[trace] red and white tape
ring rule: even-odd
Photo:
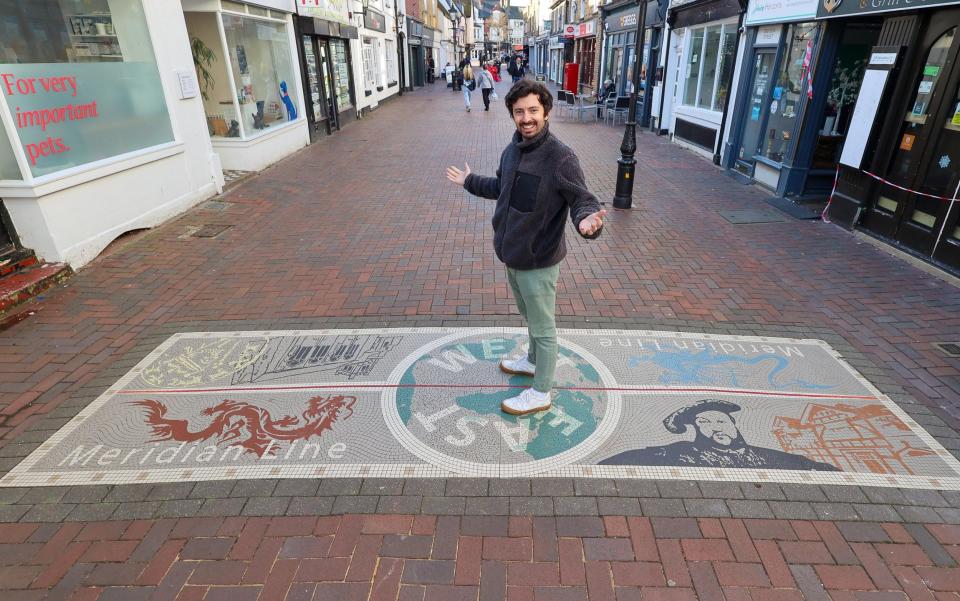
[[[857,170],[882,183],[906,192],[917,195],[944,201],[949,202],[955,200],[955,197],[948,197],[930,194],[911,189],[894,183],[868,171],[864,170]],[[838,163],[833,186],[828,202],[821,215],[821,219],[826,223],[831,223],[827,217],[827,213],[831,204],[837,187],[840,167]]]

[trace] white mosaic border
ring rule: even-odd
[[[88,418],[109,402],[150,364],[179,341],[185,339],[232,338],[271,336],[358,335],[378,333],[409,334],[429,333],[448,334],[443,340],[454,340],[468,335],[487,334],[523,334],[524,328],[431,328],[384,328],[215,332],[192,332],[175,334],[163,342],[132,369],[0,480],[0,487],[152,483],[162,482],[283,478],[387,477],[393,478],[520,477],[547,477],[645,479],[678,479],[739,482],[766,482],[832,485],[853,485],[946,490],[960,490],[960,462],[896,404],[853,368],[840,353],[823,340],[729,335],[648,330],[560,329],[557,336],[656,336],[673,338],[746,342],[791,343],[801,342],[820,346],[905,424],[956,473],[957,477],[934,478],[919,476],[784,470],[768,470],[638,466],[555,465],[560,457],[577,450],[586,443],[543,462],[541,471],[526,469],[527,465],[493,466],[457,461],[455,467],[446,455],[439,459],[455,472],[437,465],[311,464],[268,466],[213,467],[189,469],[117,470],[98,472],[31,472],[30,468]],[[393,371],[382,397],[395,397],[395,384],[417,354],[413,353]],[[615,382],[607,367],[591,354],[565,341],[569,347],[595,363],[603,381]],[[645,395],[640,389],[622,394]],[[605,419],[605,423],[617,425],[618,420]],[[397,425],[387,422],[393,434]],[[375,388],[366,383],[361,388],[368,390]],[[793,396],[778,390],[780,396]],[[563,460],[576,461],[570,455]],[[238,388],[221,386],[214,389]],[[578,459],[586,454],[575,453]]]

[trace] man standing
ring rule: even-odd
[[[518,54],[510,64],[508,68],[508,72],[512,77],[513,84],[522,79],[524,74],[524,69],[521,58]]]
[[[515,359],[503,358],[499,367],[506,373],[534,376],[533,385],[519,395],[502,401],[501,410],[514,415],[523,415],[549,409],[557,357],[557,341],[555,315],[556,291],[560,263],[566,255],[564,225],[568,213],[581,237],[592,239],[599,236],[606,212],[587,188],[579,162],[574,152],[549,132],[548,121],[553,99],[551,93],[542,83],[524,79],[513,86],[504,100],[517,128],[511,142],[503,152],[495,178],[472,174],[468,164],[463,171],[453,166],[448,167],[446,173],[449,180],[462,186],[473,195],[497,200],[493,218],[494,244],[496,255],[506,266],[508,279],[521,315],[527,321],[529,340],[527,356]]]

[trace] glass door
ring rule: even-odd
[[[329,129],[333,131],[340,129],[339,118],[339,113],[337,109],[337,91],[333,78],[330,51],[327,40],[318,40],[320,75],[326,103],[325,109],[328,116]]]
[[[737,170],[752,177],[755,164],[755,156],[759,154],[765,123],[768,113],[764,108],[768,102],[776,59],[776,48],[757,49],[753,61],[753,80],[749,88],[750,94],[740,145],[735,166]]]
[[[306,102],[311,111],[308,115],[311,139],[315,139],[316,134],[321,133],[330,134],[327,121],[328,115],[324,93],[320,83],[319,70],[319,62],[313,36],[304,35],[302,40],[306,69],[308,97]]]

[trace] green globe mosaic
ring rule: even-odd
[[[605,387],[596,368],[581,355],[561,343],[557,366],[552,408],[548,411],[522,417],[507,415],[500,410],[501,401],[517,394],[532,383],[532,377],[504,374],[498,367],[501,356],[526,354],[525,338],[470,337],[437,347],[416,359],[403,374],[396,392],[396,410],[401,421],[413,437],[452,460],[494,465],[522,464],[549,459],[578,447],[596,433],[607,412],[608,394],[599,390]]]

